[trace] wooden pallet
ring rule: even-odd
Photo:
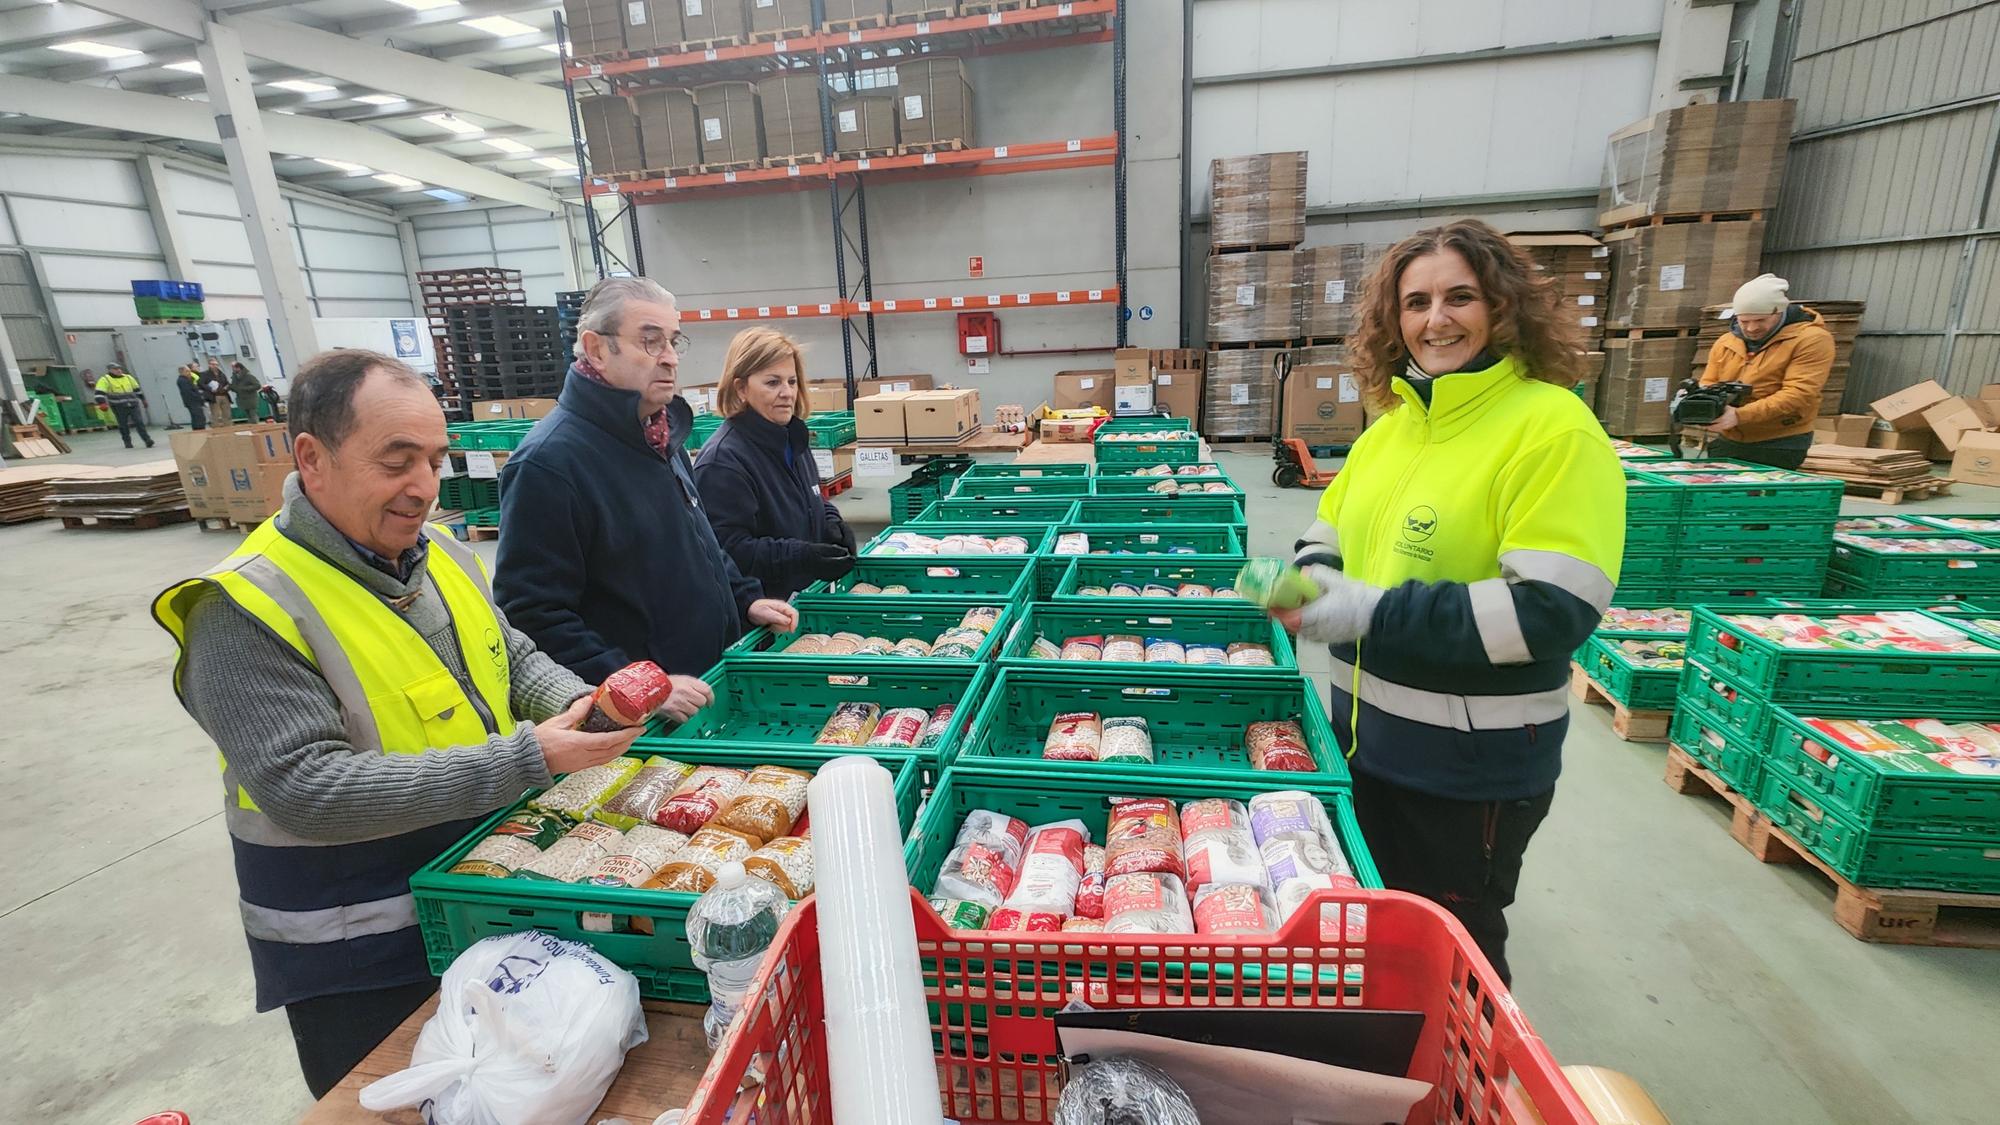
[[[968,16],[1018,10],[1036,6],[1036,0],[963,0],[960,6],[961,14]]]
[[[193,518],[186,507],[165,512],[144,514],[135,516],[110,516],[64,515],[60,517],[64,527],[69,529],[88,528],[145,529],[186,522]]]
[[[1671,710],[1632,709],[1614,698],[1578,664],[1572,661],[1571,690],[1574,697],[1586,704],[1602,702],[1609,706],[1613,715],[1612,728],[1615,735],[1622,740],[1633,742],[1666,742],[1673,714]]]
[[[763,168],[774,168],[813,165],[826,163],[827,158],[824,153],[815,152],[806,154],[777,155],[764,157],[760,163]]]
[[[876,14],[850,19],[825,21],[824,30],[829,33],[842,33],[883,27],[887,26],[887,14]]]
[[[1294,250],[1298,245],[1294,242],[1270,242],[1272,243],[1212,244],[1208,252],[1210,256],[1256,252],[1270,252]]]
[[[897,146],[881,146],[872,148],[839,150],[836,154],[837,159],[848,160],[860,160],[892,157],[898,155]]]
[[[695,175],[700,171],[701,165],[689,165],[676,167],[596,173],[598,177],[611,182],[634,182],[643,180],[662,179]]]
[[[680,43],[677,48],[678,53],[700,53],[720,48],[744,45],[744,37],[731,35],[706,39],[687,40]]]
[[[199,529],[205,532],[232,532],[247,534],[257,529],[265,521],[261,519],[251,522],[240,522],[228,517],[199,517],[195,521]]]
[[[699,174],[714,174],[752,170],[759,168],[762,158],[710,163],[704,163],[696,167],[695,172]]]
[[[829,481],[822,482],[821,493],[824,498],[830,499],[851,489],[854,483],[853,474],[851,470],[835,477]]]
[[[945,7],[909,12],[892,13],[891,24],[896,25],[923,23],[951,18],[956,14],[952,8]]]
[[[747,39],[752,43],[775,42],[785,42],[795,39],[803,39],[812,34],[811,28],[803,26],[789,28],[760,30],[750,32]]]
[[[1765,218],[1765,211],[1758,209],[1741,209],[1693,212],[1658,213],[1626,220],[1603,224],[1607,230],[1703,223],[1753,221]]]
[[[969,147],[966,141],[960,137],[941,140],[922,142],[902,143],[897,146],[898,153],[902,155],[915,155],[929,153],[951,152],[962,151]]]
[[[1314,336],[1302,337],[1295,346],[1304,347],[1345,346],[1348,337],[1337,335],[1329,336]]]
[[[466,540],[474,542],[496,540],[500,534],[500,529],[496,526],[467,525],[463,528]]]
[[[1237,341],[1207,341],[1206,350],[1219,351],[1257,349],[1268,349],[1287,350],[1302,346],[1299,341],[1292,339],[1279,339],[1247,342]]]
[[[1845,481],[1846,495],[1859,499],[1890,505],[1948,495],[1956,481],[1950,478],[1933,478],[1928,480],[1904,485],[1882,485],[1853,481]]]
[[[1747,798],[1676,747],[1669,748],[1664,782],[1677,793],[1715,795],[1732,805],[1731,836],[1762,863],[1810,866],[1835,886],[1834,920],[1857,939],[1870,943],[1987,949],[2000,949],[2000,895],[1912,889],[1864,888],[1852,883],[1757,811]]]
[[[1698,327],[1674,326],[1654,326],[1606,325],[1603,336],[1610,339],[1623,338],[1633,340],[1660,339],[1676,339],[1697,336],[1702,330]]]

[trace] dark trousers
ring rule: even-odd
[[[391,988],[327,996],[292,1003],[285,1007],[305,1081],[314,1099],[321,1099],[378,1045],[438,990],[436,979]]]
[[[1800,438],[1782,438],[1767,442],[1741,443],[1717,436],[1710,440],[1707,449],[1709,457],[1743,461],[1783,469],[1799,469],[1809,450],[1809,438],[1805,439],[1808,444],[1800,444]]]
[[[1505,952],[1508,927],[1503,911],[1514,901],[1526,846],[1551,807],[1554,789],[1534,797],[1508,801],[1471,801],[1432,796],[1354,770],[1352,791],[1356,815],[1371,855],[1388,888],[1419,894],[1444,906],[1463,924],[1505,983],[1512,980]]]
[[[207,426],[205,405],[194,405],[189,407],[191,419],[191,428],[196,431],[205,430]]]
[[[136,427],[139,436],[146,446],[150,448],[155,444],[147,429],[139,405],[121,405],[113,404],[112,409],[125,447],[132,448],[131,430]]]

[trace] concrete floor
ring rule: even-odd
[[[282,1014],[254,1015],[211,748],[175,702],[169,683],[172,643],[148,616],[149,599],[172,580],[201,571],[234,547],[234,537],[181,526],[144,532],[68,531],[49,520],[0,529],[0,694],[9,720],[0,728],[0,785],[16,812],[1,820],[0,947],[14,949],[12,1002],[0,1007],[0,1034],[15,1061],[0,1070],[0,1120],[120,1125],[166,1107],[186,1110],[198,1124],[293,1121],[308,1105]],[[1831,921],[1831,887],[1808,869],[1759,865],[1730,839],[1719,803],[1672,794],[1661,782],[1663,747],[1616,741],[1603,708],[1577,710],[1555,808],[1531,848],[1512,926],[1517,999],[1560,1060],[1609,1066],[1637,1076],[1676,1122],[1869,1123],[1994,1121],[1993,1048],[2000,1039],[2000,953],[1873,946],[1854,941]],[[1311,517],[1315,495],[1271,489],[1262,450],[1218,455],[1249,493],[1253,551],[1280,554]],[[79,436],[75,462],[128,463],[168,454],[121,450],[113,433]],[[1959,495],[1893,511],[2000,511],[2000,490],[1961,488]],[[886,518],[886,488],[858,487],[841,500],[858,522]],[[1307,666],[1324,680],[1324,650],[1305,653]]]

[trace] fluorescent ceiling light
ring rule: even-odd
[[[464,202],[468,200],[468,196],[444,188],[433,188],[424,190],[425,194],[441,201],[451,203]]]
[[[558,55],[562,54],[565,45],[558,43],[539,44],[539,49]]]
[[[392,2],[416,11],[429,11],[458,5],[459,0],[392,0]]]
[[[422,120],[453,133],[463,135],[484,132],[483,128],[466,122],[449,113],[435,113],[422,116]]]
[[[461,25],[499,37],[510,37],[537,33],[538,29],[532,26],[505,16],[490,16],[476,19],[459,21]]]
[[[371,170],[362,165],[330,158],[313,158],[320,164],[355,175],[367,173]]]
[[[381,106],[404,103],[407,99],[399,95],[387,94],[371,94],[354,97],[354,101],[366,104]]]
[[[178,62],[166,64],[164,68],[194,74],[202,74],[203,70],[199,61],[195,59],[189,59]]]
[[[577,165],[570,161],[562,158],[549,156],[535,158],[534,163],[557,172],[573,172],[577,170]]]
[[[304,94],[330,93],[336,90],[335,86],[324,83],[301,79],[289,79],[266,83],[271,87]]]
[[[487,138],[482,142],[490,147],[505,153],[527,153],[533,151],[532,147],[508,138]]]
[[[112,59],[129,57],[141,54],[138,50],[86,40],[74,40],[50,45],[49,49],[101,59]]]
[[[419,188],[423,186],[422,181],[398,174],[390,173],[377,173],[372,177],[384,183],[403,188]]]

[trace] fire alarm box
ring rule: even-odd
[[[973,356],[997,354],[1000,349],[1000,324],[995,314],[988,312],[962,312],[957,315],[959,350],[962,355]]]

